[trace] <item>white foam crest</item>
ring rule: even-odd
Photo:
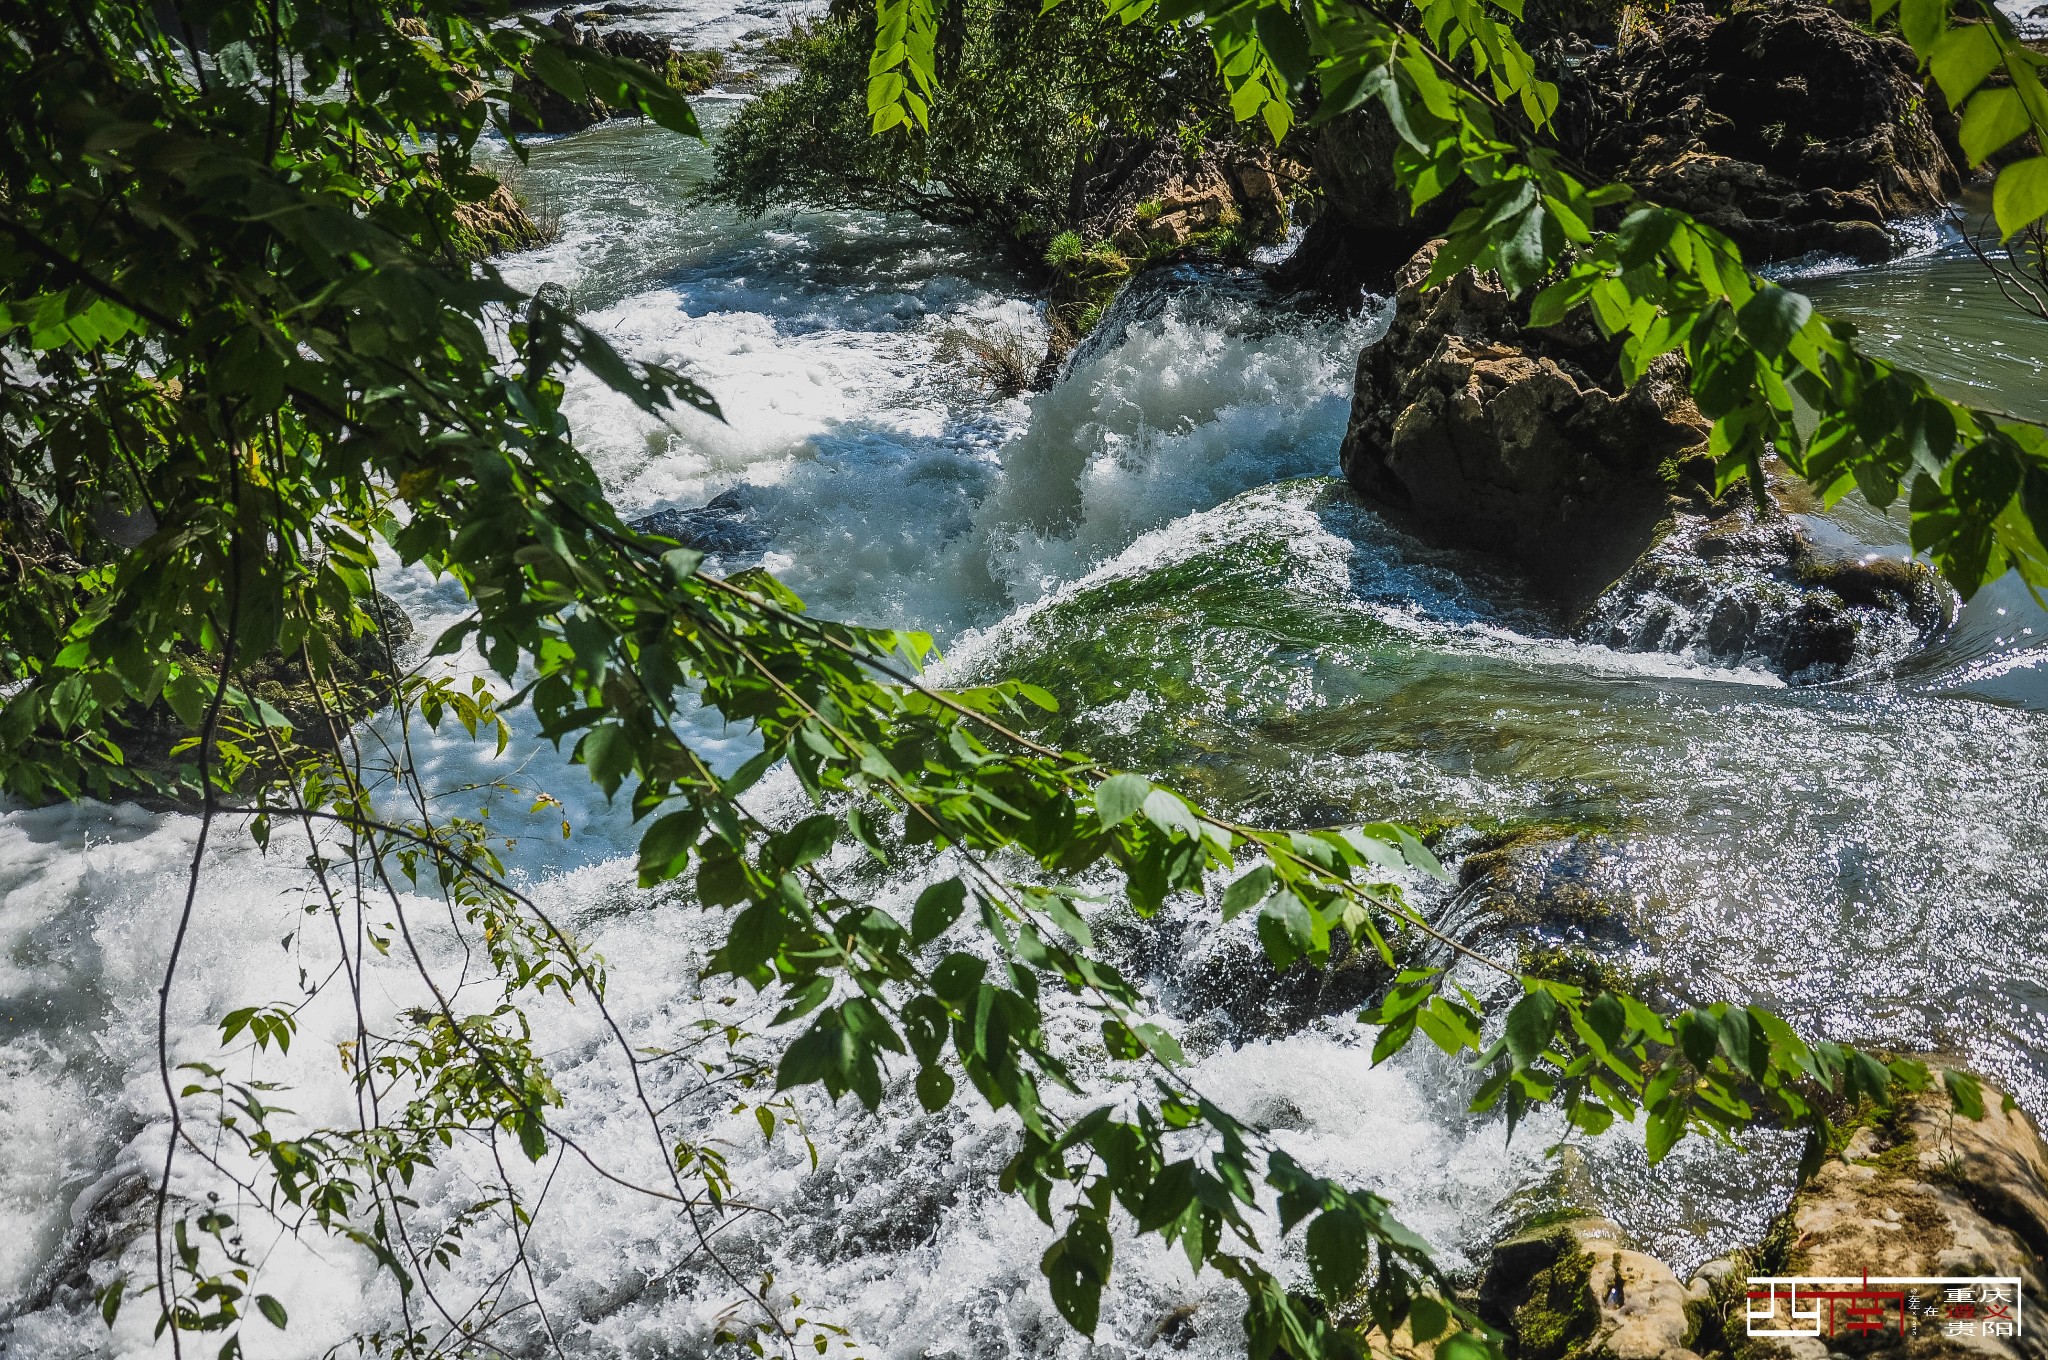
[[[1139,534],[1273,480],[1332,471],[1348,413],[1352,371],[1371,318],[1314,321],[1255,336],[1241,334],[1171,303],[1158,317],[1128,326],[1122,342],[1070,372],[1062,383],[1035,401],[1029,430],[1003,450],[1003,479],[977,513],[977,530],[998,577],[1014,600],[1031,601],[1121,551]]]

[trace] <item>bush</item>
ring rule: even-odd
[[[910,211],[930,221],[970,227],[1036,265],[1058,234],[1076,224],[1080,186],[1093,166],[1138,139],[1190,124],[1204,135],[1227,135],[1233,125],[1207,44],[1184,28],[1120,24],[1094,6],[1064,5],[1040,17],[1037,0],[966,0],[951,9],[939,35],[938,69],[944,88],[927,129],[872,136],[866,99],[874,16],[842,14],[792,34],[787,49],[800,68],[794,80],[748,105],[721,138],[706,195],[756,214],[778,204]]]

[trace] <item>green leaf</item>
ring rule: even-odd
[[[910,934],[913,944],[922,947],[937,938],[953,925],[963,913],[966,899],[966,885],[957,877],[928,886],[919,896],[913,909]]]
[[[1527,1067],[1536,1061],[1549,1046],[1559,1011],[1556,1001],[1546,993],[1538,991],[1525,995],[1510,1012],[1506,1022],[1505,1039],[1508,1049],[1518,1067]]]
[[[2029,131],[2032,123],[2019,92],[2011,88],[1980,89],[1964,108],[1958,135],[1967,160],[1972,167],[1977,166],[2015,139]]]
[[[955,1087],[953,1079],[945,1069],[934,1064],[920,1069],[916,1081],[916,1093],[923,1108],[929,1112],[936,1112],[946,1106],[951,1100]]]
[[[649,887],[672,878],[684,870],[690,853],[703,829],[703,815],[692,809],[667,814],[650,825],[641,840],[638,857],[638,876],[640,887]]]
[[[1900,0],[1900,25],[1902,33],[1920,56],[1925,60],[1941,37],[1947,25],[1949,4],[1947,0]]]
[[[1812,303],[1803,294],[1773,285],[1767,285],[1759,290],[1738,312],[1737,321],[1743,333],[1765,354],[1773,357],[1783,354],[1794,336],[1804,327],[1813,313]]]
[[[256,1305],[263,1317],[275,1327],[281,1330],[287,1329],[288,1317],[285,1307],[273,1296],[266,1294],[258,1294],[255,1298]]]
[[[1993,192],[1993,209],[2002,237],[2006,239],[2048,214],[2048,156],[2037,156],[2005,166],[1999,173]]]
[[[1355,1294],[1365,1269],[1369,1239],[1358,1216],[1347,1208],[1323,1212],[1312,1221],[1305,1236],[1305,1252],[1312,1280],[1320,1297],[1332,1305],[1342,1304]]]
[[[1228,921],[1257,906],[1271,894],[1275,884],[1275,877],[1269,865],[1261,864],[1230,884],[1224,892],[1222,904],[1222,919]]]
[[[1105,828],[1118,825],[1135,815],[1144,805],[1146,799],[1153,789],[1151,781],[1143,776],[1129,773],[1111,776],[1096,787],[1094,797],[1099,820]]]
[[[1981,1120],[1986,1116],[1981,1083],[1971,1074],[1951,1068],[1943,1068],[1941,1074],[1955,1110],[1969,1120]]]
[[[1992,27],[1986,24],[1971,24],[1955,28],[1944,34],[1936,44],[1928,64],[1950,107],[1959,108],[2001,61],[1998,40]]]

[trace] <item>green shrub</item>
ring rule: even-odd
[[[1178,26],[1122,25],[1093,6],[1064,4],[1040,16],[1038,0],[961,0],[941,27],[937,61],[945,95],[933,107],[929,128],[871,135],[867,96],[873,14],[842,14],[793,33],[786,50],[799,67],[794,79],[746,106],[720,139],[706,196],[755,214],[780,204],[910,211],[930,221],[971,227],[1033,264],[1044,258],[1052,239],[1075,224],[1076,175],[1117,151],[1186,123],[1202,135],[1228,135],[1233,126],[1209,50],[1199,37]]]

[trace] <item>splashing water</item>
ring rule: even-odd
[[[683,367],[718,395],[728,419],[654,424],[587,381],[573,383],[567,410],[609,491],[628,515],[720,504],[759,537],[759,556],[824,612],[933,629],[950,650],[943,676],[1022,675],[1060,694],[1055,736],[1134,768],[1164,771],[1220,806],[1285,824],[1392,815],[1440,825],[1452,850],[1508,829],[1556,846],[1519,899],[1495,882],[1417,898],[1481,947],[1581,946],[1685,997],[1740,995],[1774,1004],[1819,1035],[1957,1052],[2043,1110],[2047,957],[2031,924],[2048,904],[2048,759],[2032,607],[2006,586],[1987,592],[1945,640],[1892,680],[1830,691],[1788,690],[1769,675],[1572,642],[1487,564],[1412,542],[1331,482],[1356,356],[1379,320],[1293,313],[1248,275],[1193,269],[1145,280],[1045,394],[1003,399],[941,357],[949,326],[1045,334],[1022,285],[963,237],[872,214],[803,214],[751,223],[683,201],[706,167],[702,148],[622,123],[537,146],[532,173],[562,208],[564,238],[505,264],[515,283],[557,282],[627,351]],[[146,1276],[135,1194],[164,1154],[153,999],[196,828],[190,817],[93,806],[0,813],[0,1296],[22,1311],[0,1335],[5,1356],[165,1353],[133,1306],[109,1337],[88,1299],[115,1259]],[[1044,1227],[993,1183],[1010,1150],[1002,1121],[969,1103],[930,1117],[896,1090],[881,1118],[807,1094],[796,1106],[818,1161],[786,1122],[772,1138],[679,1068],[652,1070],[692,1140],[721,1146],[754,1213],[719,1241],[727,1265],[749,1280],[764,1270],[879,1356],[1229,1354],[1243,1345],[1231,1289],[1154,1244],[1123,1238],[1097,1347],[1060,1323],[1036,1270]],[[1423,1051],[1376,1069],[1348,1006],[1269,980],[1247,929],[1207,903],[1178,902],[1149,923],[1097,907],[1098,935],[1152,989],[1195,1062],[1195,1082],[1313,1167],[1383,1191],[1456,1267],[1470,1267],[1516,1206],[1552,1178],[1540,1124],[1504,1146],[1499,1123],[1465,1114],[1470,1078]],[[478,787],[516,846],[521,882],[609,960],[612,1008],[634,1044],[674,1045],[701,1019],[745,1018],[753,999],[696,984],[723,923],[679,889],[634,889],[627,818],[522,725],[504,759],[438,736],[418,746],[427,777],[447,788],[513,780],[563,797],[559,812]],[[626,1357],[706,1353],[735,1294],[671,1212],[559,1154],[515,1173],[535,1210],[530,1252],[541,1301],[515,1350]],[[217,1017],[234,1006],[298,996],[299,976],[330,963],[294,852],[265,856],[232,827],[215,847],[170,1014],[174,1062],[214,1054]],[[1617,1130],[1588,1150],[1593,1194],[1681,1267],[1754,1238],[1787,1192],[1782,1142],[1761,1134],[1746,1155],[1690,1146],[1651,1176],[1634,1137]],[[597,1016],[550,1001],[533,1014],[567,1106],[563,1131],[630,1180],[663,1174]],[[266,1354],[303,1356],[396,1318],[394,1292],[355,1254],[253,1227],[254,1255],[294,1321]],[[264,1061],[306,1121],[349,1122],[320,1103],[355,1017],[333,989],[308,1005],[291,1055]],[[450,1221],[493,1173],[489,1150],[462,1146],[416,1187],[424,1227]],[[1904,320],[1884,270],[1811,283],[1830,304]],[[1086,1011],[1053,1007],[1053,1041],[1115,1099]],[[445,586],[402,572],[383,582],[432,635],[462,607]],[[444,1284],[465,1299],[509,1264],[501,1243],[479,1233]],[[409,969],[374,967],[364,1003],[373,1024],[420,1000]],[[882,906],[901,909],[925,878],[832,864]],[[1887,519],[1829,520],[1852,541],[1897,543]],[[2026,401],[2025,366],[1962,371]],[[727,765],[744,756],[745,734],[705,730],[701,740]],[[189,1157],[174,1188],[194,1196],[226,1188]],[[460,958],[453,933],[421,929],[436,963]],[[787,780],[761,795],[764,815],[796,804]],[[1564,894],[1587,908],[1568,919],[1539,910]]]

